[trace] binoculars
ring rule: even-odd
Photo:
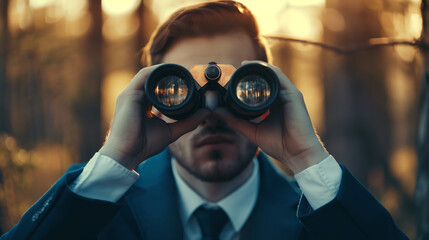
[[[145,95],[154,107],[167,117],[177,120],[186,118],[193,114],[197,109],[204,107],[212,109],[221,106],[228,108],[231,113],[240,118],[245,119],[253,119],[259,117],[268,111],[269,107],[273,104],[277,97],[279,90],[279,81],[277,76],[272,69],[262,63],[254,63],[246,64],[236,69],[231,65],[210,62],[205,65],[196,65],[190,68],[189,70],[180,65],[174,64],[165,64],[158,67],[151,72],[148,77],[145,84]]]

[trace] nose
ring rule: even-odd
[[[209,127],[223,126],[223,127],[227,126],[227,122],[218,116],[214,114],[213,114],[210,116],[201,123],[202,126]]]

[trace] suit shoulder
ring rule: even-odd
[[[85,167],[87,163],[88,162],[83,162],[85,163],[77,163],[70,165],[66,171],[66,173],[69,173],[74,171],[79,170]]]

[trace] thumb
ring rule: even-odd
[[[184,119],[171,123],[168,124],[170,130],[172,141],[174,141],[181,136],[186,133],[193,130],[211,114],[210,110],[203,108],[198,110],[193,114],[193,115],[185,119]]]

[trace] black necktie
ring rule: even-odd
[[[220,208],[214,209],[208,209],[201,206],[196,210],[195,215],[201,228],[202,236],[202,240],[219,240],[219,236],[221,231],[225,224],[228,218],[224,211]]]

